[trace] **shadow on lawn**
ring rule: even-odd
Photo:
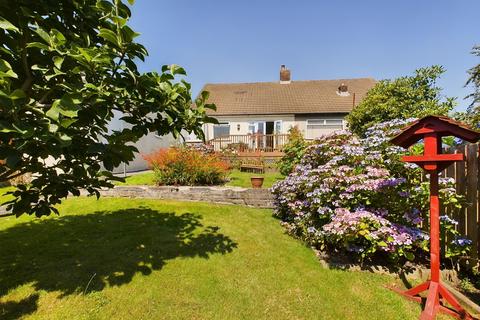
[[[197,257],[206,258],[215,253],[225,254],[231,252],[238,245],[228,237],[218,232],[219,227],[202,225],[200,215],[191,213],[178,214],[161,212],[141,207],[142,208],[120,210],[112,212],[96,212],[92,214],[65,216],[60,218],[20,224],[0,232],[0,242],[2,249],[0,255],[0,298],[7,294],[9,290],[23,284],[31,283],[36,290],[60,291],[62,296],[77,292],[101,291],[106,285],[117,286],[129,283],[135,274],[149,275],[152,271],[161,269],[169,260],[179,257]],[[21,314],[35,312],[38,296],[17,302],[0,303],[0,318],[18,318]]]

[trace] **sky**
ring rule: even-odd
[[[438,82],[445,96],[458,98],[457,110],[463,110],[471,103],[463,98],[473,90],[464,86],[468,78],[467,70],[480,62],[480,58],[470,55],[472,47],[476,44],[480,45],[480,0],[405,0],[401,1],[359,0],[314,1],[300,0],[169,0],[136,0],[132,10],[131,27],[142,35],[136,40],[147,47],[150,56],[140,66],[141,71],[160,70],[162,65],[175,63],[185,68],[188,74],[187,79],[192,85],[192,91],[196,96],[205,83],[220,83],[278,81],[280,64],[285,64],[291,71],[293,80],[337,79],[363,77],[372,77],[376,79],[389,79],[412,74],[415,69],[436,64],[444,66],[446,72]]]

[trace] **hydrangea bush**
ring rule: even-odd
[[[414,119],[391,121],[374,126],[368,130],[365,138],[360,139],[346,131],[340,131],[320,138],[307,148],[303,157],[292,173],[272,187],[276,206],[275,213],[281,220],[289,233],[320,249],[330,252],[344,252],[359,259],[388,258],[390,262],[399,263],[406,260],[422,260],[427,254],[429,236],[421,228],[424,218],[428,218],[429,200],[428,180],[422,183],[422,169],[413,164],[401,162],[400,158],[408,151],[389,143],[389,139],[405,125]],[[459,238],[455,229],[455,221],[447,217],[441,217],[442,232],[452,240],[443,254],[450,258],[467,253],[469,240]],[[462,198],[455,192],[453,179],[444,179],[440,178],[440,194],[444,205],[453,208],[461,208]]]

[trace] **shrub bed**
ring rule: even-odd
[[[408,151],[389,144],[389,138],[408,122],[395,120],[377,125],[369,129],[365,138],[360,139],[348,132],[342,131],[321,138],[307,148],[300,162],[286,179],[275,184],[272,189],[275,200],[275,213],[282,221],[289,233],[324,251],[346,253],[360,260],[373,259],[399,264],[407,260],[426,261],[429,237],[419,226],[428,216],[428,182],[421,182],[422,170],[414,164],[401,162],[400,157]],[[442,232],[450,241],[444,245],[443,256],[453,259],[468,252],[470,240],[460,238],[454,227],[457,222],[444,215],[441,219]],[[440,193],[443,205],[453,210],[462,206],[462,197],[456,194],[452,179],[440,179],[441,188]]]
[[[145,156],[145,158],[154,172],[154,181],[159,185],[214,185],[223,183],[230,170],[230,164],[222,159],[220,155],[213,151],[209,146],[202,145],[200,146],[191,146],[164,148]]]

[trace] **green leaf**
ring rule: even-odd
[[[60,140],[64,141],[65,142],[69,142],[73,139],[71,137],[65,134],[63,134],[59,136]]]
[[[211,94],[207,91],[203,91],[202,90],[201,95],[202,100],[207,101],[210,95]]]
[[[48,46],[42,43],[38,42],[32,42],[27,44],[27,48],[38,48],[44,50],[48,50],[49,48]]]
[[[48,68],[43,68],[36,64],[34,65],[32,65],[31,68],[33,70],[38,70],[43,72],[48,71]]]
[[[76,104],[79,101],[74,100],[71,96],[67,95],[60,100],[60,106],[59,113],[67,117],[72,118],[77,116],[79,108]]]
[[[51,36],[56,40],[57,44],[62,45],[66,42],[66,38],[65,37],[61,32],[56,29],[52,29],[50,32]]]
[[[55,100],[52,105],[50,109],[46,112],[46,116],[51,119],[57,121],[58,121],[60,112],[59,111],[59,100]]]
[[[64,119],[62,119],[60,123],[62,127],[67,128],[72,124],[76,122],[79,119],[66,118]]]
[[[10,22],[2,17],[0,15],[0,28],[5,30],[9,30],[19,32],[19,29]]]
[[[92,56],[89,54],[88,50],[83,48],[79,48],[79,50],[81,54],[87,61],[91,61],[92,60]]]
[[[134,5],[135,1],[136,0],[128,0],[128,2],[130,5]]]
[[[105,11],[111,11],[113,8],[113,4],[111,2],[103,0],[98,0],[96,4],[96,7]]]
[[[48,44],[50,45],[51,41],[50,35],[41,28],[37,26],[37,27],[34,31]]]
[[[48,126],[48,128],[49,132],[53,133],[57,132],[59,127],[58,126],[58,125],[51,123]]]
[[[74,99],[69,95],[65,95],[60,99],[55,100],[52,105],[50,109],[47,111],[46,115],[51,119],[58,121],[60,114],[64,116],[70,118],[75,118],[78,114],[79,108],[76,104],[78,101]]]
[[[123,37],[126,42],[130,42],[135,38],[140,35],[140,33],[134,32],[129,26],[125,25],[126,26],[123,26],[121,30],[122,32]]]
[[[382,241],[381,241],[377,243],[379,245],[377,246],[383,247],[387,247],[388,246],[386,242]]]
[[[179,74],[180,75],[186,75],[186,71],[181,67],[175,64],[173,64],[170,66],[170,70],[173,75]]]
[[[26,95],[24,91],[20,89],[17,89],[13,91],[9,96],[12,100],[22,99],[26,98]]]
[[[58,69],[53,70],[56,72],[53,74],[46,75],[45,78],[47,81],[51,80],[53,78],[57,77],[57,76],[65,74],[66,73],[61,72],[60,73]]]
[[[6,61],[2,59],[0,59],[0,68],[1,76],[4,77],[18,78],[18,76],[12,69],[10,64]]]
[[[62,64],[64,60],[64,57],[56,56],[54,58],[53,56],[54,65],[59,69],[61,69]]]
[[[410,261],[413,261],[415,259],[415,255],[413,253],[409,252],[405,252],[404,254],[406,258]]]
[[[103,38],[107,41],[113,44],[117,47],[119,47],[119,41],[116,33],[108,29],[102,28],[100,28],[100,31],[98,35],[99,36]]]

